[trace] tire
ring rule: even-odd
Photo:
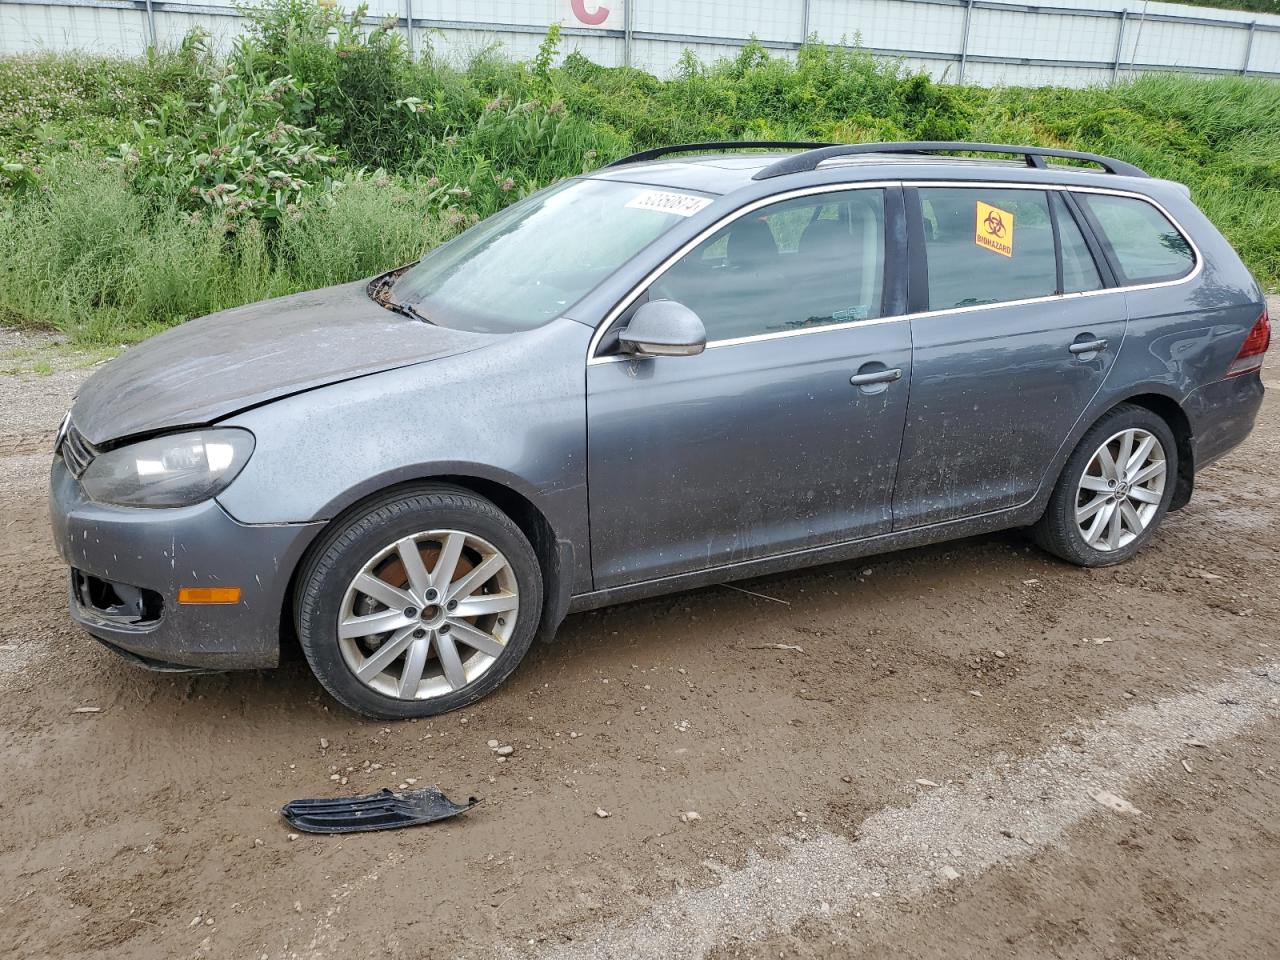
[[[462,488],[433,484],[400,490],[362,506],[337,521],[313,549],[299,577],[294,612],[300,646],[316,678],[337,701],[360,714],[381,720],[431,716],[461,708],[492,692],[511,674],[527,652],[539,625],[542,602],[542,575],[534,549],[519,528],[491,502]],[[414,553],[422,563],[413,568]],[[466,610],[486,611],[467,616]]]
[[[1105,414],[1083,437],[1063,469],[1043,516],[1031,529],[1036,542],[1048,552],[1064,560],[1085,567],[1100,567],[1127,561],[1149,541],[1166,514],[1175,489],[1178,466],[1176,438],[1164,419],[1146,408],[1123,403]],[[1108,455],[1114,462],[1123,451],[1124,435],[1133,430],[1131,450],[1135,458],[1147,436],[1155,438],[1150,457],[1128,471],[1114,470],[1108,479],[1102,448],[1106,445]],[[1155,470],[1159,457],[1165,462],[1158,492],[1152,477],[1135,484],[1134,479]],[[1101,522],[1103,529],[1095,533],[1094,525]],[[1121,528],[1116,536],[1115,523]],[[1083,510],[1078,520],[1077,509]]]

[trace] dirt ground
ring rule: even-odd
[[[1046,557],[1015,532],[743,583],[750,592],[716,587],[570,618],[556,643],[537,646],[505,688],[462,714],[396,725],[360,720],[330,701],[300,661],[263,673],[187,677],[150,674],[124,663],[72,627],[65,614],[65,575],[47,535],[46,484],[52,434],[85,370],[0,376],[0,744],[0,955],[16,958],[311,958],[584,957],[1256,958],[1280,956],[1280,393],[1280,351],[1274,348],[1264,377],[1272,391],[1249,443],[1201,475],[1195,499],[1134,562],[1086,572]],[[290,835],[277,810],[289,799],[395,787],[411,779],[484,801],[467,815],[425,828],[340,838]],[[500,762],[487,740],[516,748]]]

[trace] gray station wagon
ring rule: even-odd
[[[650,151],[550,187],[475,226],[415,264],[374,279],[225,311],[171,330],[124,354],[85,383],[59,435],[52,473],[52,529],[70,571],[71,617],[119,653],[158,669],[267,667],[278,662],[283,640],[294,634],[320,682],[346,706],[378,718],[423,716],[463,706],[492,691],[514,670],[536,635],[551,636],[570,611],[989,531],[1027,526],[1046,551],[1088,567],[1127,560],[1151,537],[1164,514],[1189,502],[1197,472],[1246,438],[1264,396],[1260,370],[1270,334],[1262,289],[1183,188],[1108,157],[1016,146],[960,143],[818,144],[689,144]]]

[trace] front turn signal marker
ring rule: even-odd
[[[242,589],[238,587],[183,587],[179,589],[178,600],[180,604],[198,604],[211,605],[240,603]]]

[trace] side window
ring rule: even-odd
[[[1157,282],[1178,279],[1190,273],[1195,263],[1194,255],[1186,239],[1154,205],[1136,198],[1101,194],[1074,194],[1096,221],[1101,231],[1101,239],[1121,275],[1121,281],[1130,284]]]
[[[651,285],[648,298],[677,300],[697,313],[706,325],[708,342],[881,317],[885,250],[885,206],[883,189],[860,189],[800,197],[770,205],[736,219],[690,251]]]
[[[1063,266],[1063,293],[1075,293],[1101,289],[1103,285],[1100,274],[1080,227],[1065,201],[1059,193],[1055,193],[1052,198],[1058,223]]]
[[[1043,191],[972,187],[919,188],[928,270],[928,309],[936,310],[1045,297],[1055,294],[1057,285],[1057,262],[1047,196]]]

